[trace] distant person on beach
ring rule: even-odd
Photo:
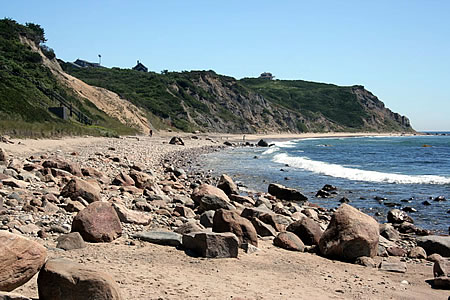
[[[149,136],[152,137],[153,133],[152,129],[151,131],[150,129]]]

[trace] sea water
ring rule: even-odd
[[[380,222],[386,222],[387,212],[394,207],[401,209],[407,206],[414,208],[418,212],[408,212],[417,226],[441,233],[448,233],[450,224],[450,135],[428,135],[426,136],[390,136],[335,138],[314,138],[284,141],[267,141],[274,145],[268,148],[252,147],[232,148],[203,156],[201,160],[203,168],[211,169],[214,175],[228,174],[236,181],[251,190],[266,191],[269,183],[276,182],[299,190],[307,196],[310,202],[315,203],[327,208],[339,207],[339,199],[345,197],[350,200],[350,204],[375,217]],[[316,198],[314,194],[327,183],[338,187],[338,194],[332,198]],[[444,196],[448,201],[432,201],[439,196]],[[423,201],[428,201],[432,205],[424,205]]]

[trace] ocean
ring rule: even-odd
[[[228,174],[238,183],[250,190],[266,191],[269,183],[276,182],[299,190],[308,197],[310,202],[329,208],[340,206],[339,200],[344,196],[350,200],[349,204],[376,218],[381,223],[386,222],[387,212],[394,207],[401,209],[407,206],[414,208],[417,212],[408,212],[417,226],[440,233],[448,233],[450,224],[450,135],[428,135],[426,136],[392,136],[333,138],[313,138],[284,141],[267,141],[275,145],[269,148],[251,147],[228,148],[222,151],[204,155],[200,160],[202,169],[210,169],[213,175]],[[326,183],[338,187],[338,194],[331,198],[318,198],[314,196]],[[433,201],[437,196],[444,196],[448,201]],[[424,205],[423,201],[427,201],[432,205]]]

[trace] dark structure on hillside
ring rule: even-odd
[[[60,107],[49,107],[48,110],[59,117],[60,118],[64,120],[68,120],[69,118],[69,111],[66,107],[62,106]]]
[[[271,74],[273,73],[265,72],[261,74],[259,78],[261,79],[265,79],[272,80],[274,79],[274,76]]]
[[[143,65],[138,59],[137,62],[136,66],[131,69],[138,71],[147,72],[148,72],[148,68]]]
[[[85,60],[77,59],[75,62],[71,63],[73,66],[81,68],[97,68],[101,67],[100,63],[97,63],[89,62]]]

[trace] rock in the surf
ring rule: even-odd
[[[393,209],[389,211],[387,217],[388,222],[394,224],[399,224],[405,222],[414,223],[413,219],[405,212],[398,209]]]

